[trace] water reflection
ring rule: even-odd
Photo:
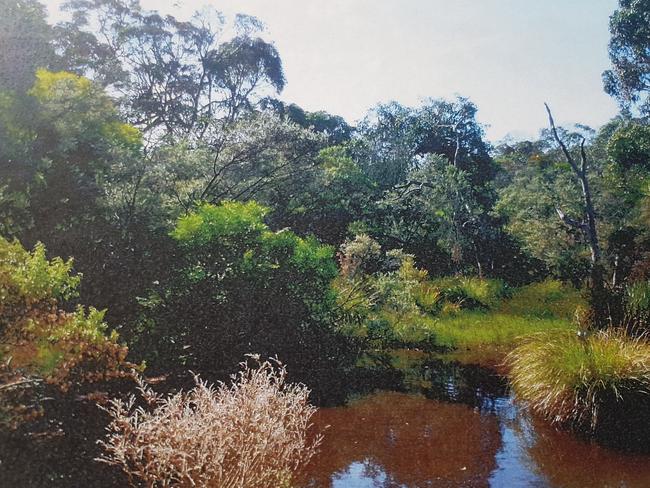
[[[351,399],[347,406],[321,409],[314,420],[318,429],[330,424],[320,455],[313,461],[304,484],[312,488],[436,487],[440,486],[547,487],[650,487],[650,456],[630,455],[581,440],[566,432],[558,432],[543,421],[533,418],[522,412],[508,395],[505,381],[489,369],[421,358],[403,361],[401,391],[380,391]]]
[[[463,405],[429,401],[423,396],[392,392],[380,392],[355,401],[347,407],[321,409],[314,420],[318,428],[330,425],[320,453],[310,470],[312,487],[367,487],[486,486],[488,478],[495,465],[495,455],[500,447],[499,425],[496,416],[482,415],[479,410]]]

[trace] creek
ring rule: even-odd
[[[519,406],[508,390],[506,380],[491,369],[437,359],[406,356],[406,361],[402,360],[401,374],[392,386],[351,394],[344,406],[321,408],[314,418],[315,430],[324,430],[325,437],[318,456],[311,462],[304,484],[312,488],[402,488],[471,486],[476,487],[650,487],[650,455],[635,454],[609,448],[553,427],[547,422],[530,415]]]

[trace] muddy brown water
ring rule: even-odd
[[[394,391],[381,390],[363,394],[352,395],[344,406],[319,409],[314,421],[317,430],[325,429],[325,436],[319,455],[313,460],[303,481],[304,486],[313,488],[436,487],[466,486],[471,487],[650,487],[650,455],[632,454],[608,448],[555,429],[542,420],[533,418],[520,408],[509,394],[504,380],[492,371],[484,368],[440,361],[429,361],[407,367],[401,383],[395,385]]]

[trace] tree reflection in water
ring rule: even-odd
[[[490,473],[495,467],[495,455],[500,447],[499,425],[496,416],[481,414],[480,410],[464,405],[429,401],[422,396],[391,392],[381,392],[351,403],[348,407],[323,409],[314,418],[318,429],[330,424],[320,453],[310,469],[311,485],[315,487],[346,486],[397,487],[442,486],[486,486]],[[348,479],[349,484],[336,483]]]
[[[319,455],[313,460],[303,484],[312,488],[389,488],[514,486],[579,488],[597,486],[644,488],[650,486],[650,456],[625,453],[582,440],[567,432],[557,431],[545,421],[531,417],[519,408],[509,396],[504,379],[484,368],[422,358],[402,369],[402,383],[394,388],[401,391],[380,391],[353,399],[347,406],[321,409],[314,419],[316,430],[329,426]]]

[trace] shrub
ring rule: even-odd
[[[302,238],[288,229],[272,231],[263,220],[266,208],[254,202],[225,201],[218,205],[204,204],[179,219],[172,233],[179,250],[178,262],[165,278],[154,284],[147,302],[140,336],[131,341],[147,361],[150,369],[158,373],[190,369],[200,371],[205,377],[218,378],[236,366],[243,354],[253,349],[266,356],[277,356],[291,362],[292,374],[312,375],[314,368],[322,371],[342,364],[343,338],[336,334],[331,318],[336,304],[336,297],[330,283],[338,275],[333,248],[322,244],[312,237]]]
[[[130,375],[130,369],[136,366],[126,362],[127,347],[119,343],[116,331],[109,333],[107,325],[103,322],[104,312],[91,308],[87,311],[79,305],[74,313],[61,310],[61,301],[74,296],[81,277],[71,274],[72,260],[65,262],[58,257],[48,261],[43,244],[37,244],[32,252],[25,249],[17,241],[9,242],[0,236],[0,361],[0,401],[0,422],[14,425],[40,411],[39,400],[35,386],[50,383],[64,392],[82,385]]]
[[[517,289],[507,301],[500,307],[499,311],[509,314],[523,316],[529,316],[541,318],[554,318],[573,319],[578,308],[586,308],[586,302],[580,291],[571,286],[556,280],[548,280],[531,284]]]
[[[594,432],[599,425],[601,411],[619,408],[624,403],[650,394],[650,344],[641,339],[633,339],[620,330],[606,330],[587,336],[579,336],[573,331],[555,331],[538,333],[529,337],[508,355],[507,362],[511,368],[511,382],[517,396],[534,411],[557,423],[573,425]]]
[[[359,275],[369,274],[379,270],[381,266],[381,247],[373,238],[366,234],[357,234],[354,239],[345,241],[340,247],[339,258],[342,276],[349,278],[353,278]]]
[[[230,386],[221,383],[216,387],[210,386],[196,377],[196,386],[188,392],[162,398],[141,383],[140,392],[153,408],[135,408],[135,398],[131,397],[128,401],[114,400],[108,410],[112,418],[107,439],[100,443],[107,451],[100,461],[121,467],[132,479],[143,481],[149,486],[195,486],[219,488],[273,488],[288,486],[294,474],[300,470],[315,453],[322,436],[309,436],[310,421],[316,409],[307,403],[309,391],[304,385],[285,383],[286,371],[284,367],[275,368],[268,360],[251,370],[245,364]]]

